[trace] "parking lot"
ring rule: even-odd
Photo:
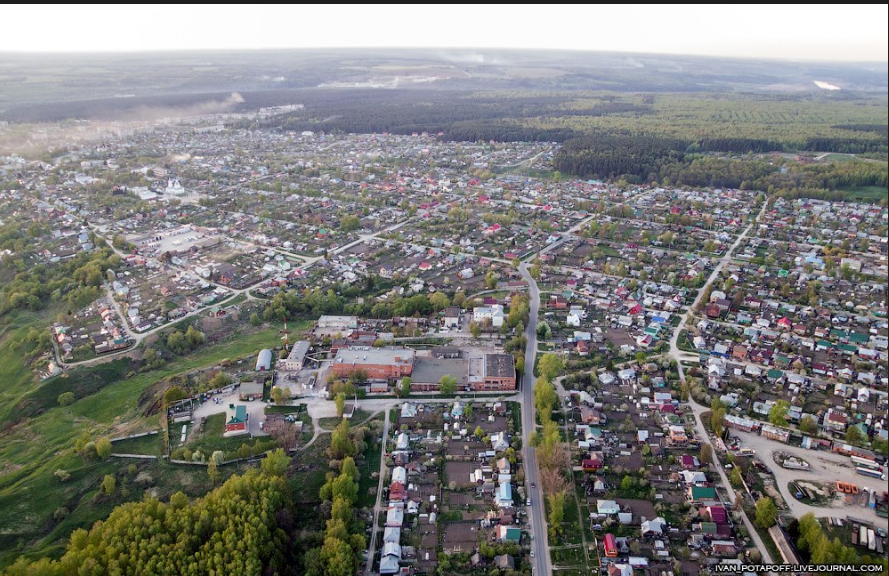
[[[260,429],[260,424],[265,418],[264,411],[267,404],[261,400],[247,401],[240,401],[237,390],[229,394],[212,397],[219,400],[218,403],[212,399],[204,403],[193,411],[193,421],[196,423],[214,414],[224,413],[228,404],[243,404],[247,406],[248,420],[248,432],[250,436],[267,436],[266,432]],[[192,431],[197,430],[199,426],[193,426]],[[220,429],[219,434],[223,434]]]
[[[753,449],[761,461],[767,465],[774,475],[776,484],[792,512],[797,518],[811,511],[817,517],[844,517],[848,515],[872,520],[878,527],[889,528],[889,520],[877,516],[874,510],[866,507],[847,505],[844,500],[835,499],[830,507],[813,507],[796,500],[788,488],[788,483],[797,480],[809,480],[835,483],[837,480],[857,485],[859,489],[866,487],[873,490],[886,491],[886,481],[867,477],[857,474],[849,458],[843,455],[822,451],[808,450],[779,443],[753,433],[732,430],[732,434],[740,438],[742,446]],[[783,452],[807,461],[810,466],[809,471],[785,469],[774,462],[773,452]]]

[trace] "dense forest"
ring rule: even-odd
[[[603,134],[567,140],[553,159],[556,170],[588,178],[623,178],[632,183],[657,182],[666,185],[729,187],[766,190],[773,194],[838,199],[846,197],[844,190],[887,186],[887,165],[883,162],[854,160],[816,164],[800,163],[777,156],[751,155],[751,150],[741,152],[745,147],[757,148],[766,142],[750,142],[740,139],[726,139],[721,142],[697,142],[691,145],[681,141],[662,138],[619,136]],[[742,155],[701,155],[704,148],[739,148]],[[885,197],[872,199],[885,202]]]
[[[261,470],[252,470],[241,476],[233,476],[225,484],[192,503],[181,491],[173,495],[168,503],[153,498],[118,506],[105,521],[99,521],[89,530],[75,530],[64,555],[57,561],[43,559],[33,563],[21,558],[5,572],[10,576],[45,576],[79,574],[142,575],[203,574],[249,575],[284,573],[287,563],[292,497],[284,474],[288,459],[282,450],[265,459]]]

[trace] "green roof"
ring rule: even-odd
[[[853,333],[848,334],[848,338],[850,342],[859,344],[866,343],[870,340],[869,336],[867,334],[857,333]]]
[[[717,496],[715,488],[709,487],[703,487],[695,486],[691,488],[691,495],[693,500],[715,500]]]
[[[776,369],[770,369],[767,374],[767,377],[770,379],[776,380],[782,377],[784,373],[780,370]]]
[[[838,349],[842,351],[848,352],[855,353],[858,351],[858,347],[854,345],[848,344],[839,344]]]
[[[225,424],[235,424],[242,423],[246,422],[247,416],[246,409],[246,405],[234,405],[234,413],[231,417]]]
[[[519,542],[521,535],[521,530],[518,528],[508,527],[505,532],[505,538],[503,539]]]
[[[712,522],[702,522],[700,526],[701,526],[701,530],[702,534],[716,534],[718,529],[716,523]]]

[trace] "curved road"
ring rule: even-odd
[[[680,381],[685,385],[686,379],[682,362],[687,354],[679,350],[677,345],[679,334],[688,322],[694,318],[695,310],[702,299],[704,294],[716,279],[721,271],[732,260],[732,255],[767,208],[765,202],[759,214],[738,237],[714,269],[704,286],[700,289],[695,300],[683,317],[681,322],[673,331],[670,341],[670,354],[676,361]],[[746,514],[742,512],[741,517],[746,529],[757,548],[761,551],[763,562],[771,564],[773,561],[761,538]],[[700,417],[710,407],[702,407],[691,399],[688,403],[695,417],[695,431],[701,439],[708,441],[709,437]],[[735,501],[736,495],[722,467],[719,463],[714,449],[711,465],[720,477],[723,487],[728,494],[731,501]]]

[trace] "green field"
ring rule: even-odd
[[[867,202],[877,202],[888,197],[889,195],[889,191],[886,187],[872,186],[862,186],[864,187],[859,187],[843,189],[848,195],[849,200]]]
[[[138,438],[119,441],[112,444],[112,452],[120,454],[162,455],[162,434],[156,434]]]

